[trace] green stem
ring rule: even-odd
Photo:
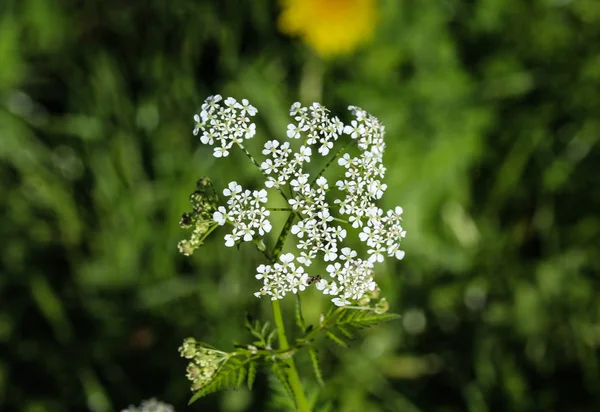
[[[299,412],[310,412],[310,408],[301,383],[297,370],[292,356],[284,360],[288,367],[287,372],[288,377],[294,396],[297,408]],[[272,300],[272,306],[274,319],[277,330],[280,349],[282,351],[287,351],[290,347],[286,334],[281,308],[279,300]],[[295,214],[291,212],[280,234],[271,256],[276,261],[277,261],[283,249],[283,245],[288,235],[295,218]]]
[[[268,175],[266,175],[264,171],[261,167],[260,165],[252,155],[241,143],[237,143],[240,148],[250,160],[259,170],[263,176],[268,179]],[[288,200],[288,196],[280,189],[282,188],[277,188],[277,189],[282,196],[286,201]]]
[[[356,142],[355,140],[350,140],[346,145],[339,150],[332,156],[330,158],[317,175],[310,181],[310,185],[312,186],[323,174],[330,165],[344,153],[345,153],[348,148]]]
[[[348,224],[349,222],[346,220],[334,217],[333,220],[334,221],[341,222],[339,223],[344,223]]]
[[[289,381],[293,391],[297,407],[299,412],[310,412],[310,408],[301,383],[299,375],[297,371],[293,357],[291,357],[285,360],[288,367],[287,372]],[[285,350],[289,349],[289,345],[285,331],[281,308],[278,300],[272,300],[272,305],[275,323],[277,328],[279,344],[281,350]]]

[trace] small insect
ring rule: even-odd
[[[308,279],[308,280],[307,284],[310,285],[316,282],[318,282],[323,279],[322,278],[320,275],[315,275],[317,276],[310,276]]]

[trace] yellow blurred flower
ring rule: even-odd
[[[280,30],[284,33],[295,36],[299,36],[319,54],[325,57],[348,53],[352,51],[361,44],[370,39],[376,23],[376,0],[282,0],[282,12],[279,19]]]

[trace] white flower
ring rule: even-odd
[[[213,96],[209,96],[205,101],[201,108],[203,109],[201,110],[209,110],[214,111],[217,107],[217,103],[222,100],[222,96],[218,94]]]
[[[233,181],[229,183],[228,188],[227,188],[223,190],[223,194],[226,196],[233,196],[237,194],[242,192],[242,187],[235,181]]]
[[[343,130],[344,134],[349,134],[353,139],[357,139],[365,133],[365,129],[363,123],[359,124],[356,120],[352,120],[350,125],[346,125]]]
[[[287,265],[292,262],[293,262],[294,258],[294,255],[291,253],[286,253],[288,254],[283,254],[281,255],[279,260],[285,265]]]
[[[253,137],[256,133],[256,125],[253,123],[246,128],[244,135],[245,139],[249,139]]]
[[[294,139],[298,139],[301,137],[300,132],[300,128],[297,127],[299,126],[292,124],[288,124],[287,129],[287,136],[290,138]]]
[[[226,222],[227,218],[227,214],[226,209],[222,206],[220,206],[217,211],[214,212],[213,216],[213,220],[220,226],[224,225]]]
[[[224,102],[226,106],[230,107],[231,108],[235,108],[237,103],[236,99],[232,97],[228,97]]]
[[[301,108],[301,104],[302,103],[296,102],[292,104],[290,110],[290,116],[295,116]]]
[[[350,304],[351,302],[344,298],[337,297],[331,300],[337,306],[345,306]]]
[[[276,153],[279,146],[279,141],[275,140],[270,140],[272,141],[267,141],[264,146],[264,148],[262,152],[264,155],[272,155]]]
[[[246,99],[242,99],[242,103],[236,103],[234,107],[241,110],[241,115],[244,116],[247,114],[250,116],[254,116],[257,112],[257,109],[251,105],[250,105],[248,100]]]
[[[226,148],[222,147],[216,147],[218,148],[214,148],[214,157],[220,158],[223,157],[227,157],[229,153]]]
[[[322,176],[321,176],[315,182],[318,188],[318,190],[322,190],[324,193],[328,188],[328,183],[326,178]]]
[[[253,160],[265,176],[264,187],[257,190],[245,190],[234,180],[222,191],[228,205],[217,207],[212,216],[214,223],[220,226],[231,226],[231,231],[224,236],[225,245],[229,247],[263,237],[272,230],[269,211],[266,207],[269,194],[280,192],[298,218],[289,230],[296,242],[294,251],[280,255],[276,263],[258,265],[255,276],[263,285],[254,293],[256,297],[268,296],[274,300],[283,298],[287,293],[297,293],[309,287],[309,279],[316,279],[307,272],[315,260],[327,263],[327,273],[314,286],[324,294],[329,296],[335,305],[344,306],[352,304],[377,287],[374,278],[374,267],[389,257],[403,259],[405,255],[399,244],[407,233],[401,226],[403,209],[399,207],[384,212],[375,202],[382,198],[388,188],[384,181],[386,169],[383,164],[385,130],[378,120],[361,108],[354,106],[348,107],[355,118],[346,125],[317,102],[307,107],[297,102],[290,106],[291,121],[287,126],[286,135],[291,141],[268,140],[261,150],[265,158]],[[237,100],[229,96],[224,101],[219,94],[206,99],[199,113],[193,116],[194,124],[193,135],[199,135],[201,144],[213,146],[214,157],[225,157],[238,146],[248,153],[243,145],[256,135],[256,125],[249,119],[258,112],[247,99]],[[326,165],[338,170],[317,175],[309,173],[313,144],[320,155],[336,154],[337,161]],[[359,252],[343,245],[350,232],[342,222],[346,222],[357,230],[359,240],[365,244],[366,255],[359,258]],[[354,150],[340,153],[337,141],[343,133],[355,141]],[[326,176],[339,176],[330,182]]]
[[[226,236],[225,234],[225,246],[228,247],[232,247],[234,246],[236,241],[235,237],[231,234],[227,234]]]

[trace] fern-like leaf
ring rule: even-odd
[[[247,385],[249,390],[253,390],[252,389],[256,376],[258,367],[256,362],[252,361],[249,364],[248,368]]]
[[[300,296],[299,294],[296,294],[296,312],[295,310],[296,316],[296,323],[299,328],[303,331],[306,329],[305,324],[304,318],[302,312],[302,307],[301,303]]]
[[[337,327],[346,325],[356,329],[362,329],[378,325],[393,320],[398,319],[401,315],[393,314],[378,314],[373,311],[368,310],[342,309],[338,315],[335,324]]]
[[[288,379],[287,370],[287,365],[285,365],[280,362],[275,362],[271,364],[271,369],[282,385],[285,389],[291,400],[295,399],[291,385]]]
[[[308,351],[310,356],[311,362],[317,383],[322,387],[324,386],[324,383],[321,370],[320,367],[320,362],[318,358],[318,355],[315,348],[313,346],[309,346],[309,347]]]
[[[201,388],[193,395],[188,404],[191,404],[200,398],[219,390],[230,389],[236,389],[243,383],[246,376],[246,371],[245,362],[239,359],[234,358],[230,358],[217,370],[213,379]]]
[[[244,382],[247,375],[247,370],[245,366],[242,366],[237,376],[237,381],[235,385],[235,388],[239,388]]]
[[[337,330],[343,334],[346,338],[350,339],[354,339],[354,335],[342,324],[337,324],[336,326]]]
[[[279,411],[285,411],[296,412],[297,410],[294,398],[291,398],[281,379],[273,374],[268,374],[269,387],[270,389],[268,402],[269,406],[268,410]]]
[[[348,343],[347,343],[342,339],[336,335],[330,330],[327,330],[326,332],[326,336],[328,337],[334,342],[339,345],[343,347],[348,348],[350,347]]]

